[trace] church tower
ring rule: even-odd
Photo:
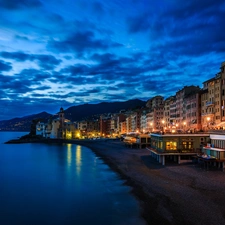
[[[59,127],[59,138],[64,138],[64,123],[65,119],[64,114],[64,110],[61,106],[60,111],[58,114],[59,114],[59,124],[60,122]]]

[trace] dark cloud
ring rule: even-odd
[[[50,78],[51,78],[51,74],[46,72],[41,71],[34,69],[26,69],[22,70],[19,74],[15,74],[15,78],[19,79],[20,78],[22,80],[26,80],[30,82],[30,85],[41,84],[41,82],[42,82]]]
[[[134,17],[130,17],[127,19],[128,27],[128,32],[130,33],[145,32],[145,33],[149,31],[151,27],[151,23],[149,21],[150,15],[149,15],[146,13],[142,14],[139,14],[141,15]]]
[[[95,1],[92,6],[94,12],[97,13],[97,14],[102,16],[105,12],[104,9],[103,5],[99,2],[97,1]]]
[[[177,90],[185,85],[199,85],[206,79],[213,77],[215,73],[219,72],[220,63],[225,59],[225,32],[223,32],[223,24],[225,24],[225,2],[221,0],[215,1],[209,0],[201,1],[189,0],[181,3],[177,0],[160,2],[154,1],[105,1],[101,0],[91,1],[53,1],[23,0],[19,1],[13,0],[0,0],[0,26],[2,27],[0,61],[0,95],[2,102],[9,105],[9,110],[12,110],[12,102],[15,101],[15,107],[23,106],[22,113],[43,109],[47,111],[54,108],[58,111],[58,105],[65,107],[74,104],[81,104],[85,102],[95,102],[121,100],[125,100],[133,98],[149,98],[153,95],[174,95]]]
[[[30,55],[27,54],[22,52],[0,52],[0,56],[4,57],[3,58],[16,60],[17,61],[23,61],[30,60]]]
[[[23,52],[0,52],[0,56],[1,56],[6,59],[11,59],[16,61],[21,62],[28,60],[33,61],[37,61],[37,62],[41,68],[48,70],[55,68],[55,66],[59,65],[62,61],[61,59],[57,59],[53,56],[51,55],[27,54]]]
[[[88,31],[84,32],[78,32],[71,35],[66,39],[61,41],[57,41],[53,40],[48,43],[48,49],[63,52],[73,52],[77,54],[78,56],[82,56],[84,52],[85,53],[91,53],[92,51],[105,50],[106,50],[111,47],[121,47],[122,45],[118,43],[112,42],[108,40],[105,40],[97,39],[92,31]]]
[[[0,61],[0,72],[3,71],[10,71],[12,68],[11,63],[2,61],[1,59]]]
[[[151,50],[155,51],[159,49],[163,52],[173,52],[175,55],[180,54],[180,55],[197,56],[211,52],[225,52],[224,42],[225,38],[225,33],[221,32],[222,26],[225,22],[224,12],[225,14],[225,5],[224,1],[220,0],[217,2],[210,0],[205,1],[203,5],[200,1],[185,1],[184,4],[180,4],[176,1],[168,3],[164,10],[160,10],[156,12],[152,11],[140,14],[130,18],[127,21],[129,33],[144,33],[149,35],[149,40],[156,39],[161,41],[151,44]]]
[[[18,0],[20,1],[16,0],[0,0],[0,7],[10,10],[13,10],[23,8],[34,8],[39,7],[43,4],[38,0]]]

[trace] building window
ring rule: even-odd
[[[175,142],[169,141],[171,142],[166,142],[166,150],[177,150],[177,142]]]
[[[182,141],[182,148],[185,149],[192,149],[193,147],[193,142],[184,141],[183,143]]]

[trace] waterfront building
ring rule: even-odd
[[[118,131],[117,124],[117,114],[112,114],[111,116],[110,127],[111,125],[110,130],[110,136],[114,136]]]
[[[204,146],[202,150],[205,155],[209,156],[214,157],[218,160],[224,160],[225,163],[225,133],[222,131],[215,131],[210,133],[210,143]]]
[[[158,106],[163,104],[163,100],[164,98],[162,96],[158,95],[156,96],[155,96],[148,100],[146,104],[146,107],[150,109],[153,109]]]
[[[147,132],[147,111],[145,110],[144,109],[140,117],[140,125],[141,123],[140,127],[140,131],[143,133]]]
[[[201,96],[201,119],[202,127],[205,131],[206,130],[210,129],[219,125],[221,121],[221,108],[222,110],[221,103],[221,85],[222,81],[220,72],[215,77],[203,82],[203,90]]]
[[[127,133],[127,129],[125,128],[127,128],[126,121],[127,120],[120,122],[120,134],[124,134]]]
[[[122,134],[126,133],[126,115],[124,113],[120,112],[117,116],[117,134]]]
[[[126,119],[126,131],[127,133],[132,132],[131,121],[132,121],[131,116],[132,115],[128,115]]]
[[[42,122],[39,121],[36,125],[36,135],[42,136],[46,135],[43,133],[45,133],[45,129],[46,123]]]
[[[172,128],[172,126],[176,126],[176,98],[175,95],[173,99],[171,99],[170,104],[170,110],[169,108],[170,112],[170,128]]]
[[[164,131],[165,125],[165,121],[163,120],[164,112],[164,105],[162,104],[160,105],[159,105],[155,107],[154,108],[153,113],[154,111],[153,116],[153,124],[154,124],[153,126],[157,129],[155,130]]]
[[[100,135],[105,137],[110,136],[111,132],[111,115],[101,115],[100,118]]]
[[[225,63],[224,61],[221,65],[221,66],[220,70],[221,68],[220,74],[221,72],[221,123],[224,123],[220,125],[223,127],[225,127]]]
[[[171,160],[178,163],[179,164],[185,162],[191,162],[193,156],[197,156],[201,151],[201,146],[206,146],[209,141],[209,134],[197,133],[199,134],[163,134],[165,135],[152,133],[150,134],[151,138],[151,147],[148,147],[149,150],[151,155],[152,156],[158,160],[162,165],[166,165],[166,160]]]
[[[149,108],[149,113],[147,113],[147,117],[146,122],[147,120],[147,126],[150,130],[151,131],[156,131],[162,129],[163,129],[163,125],[162,120],[163,122],[163,116],[164,104],[163,97],[158,95],[148,100],[146,104],[146,107]]]
[[[146,123],[146,128],[148,132],[152,132],[154,129],[154,122],[153,124],[154,116],[154,111],[151,109],[147,112],[146,117],[146,121],[147,125]]]
[[[168,97],[166,100],[165,98],[164,105],[164,116],[163,114],[164,127],[165,131],[170,131],[173,123],[173,121],[171,121],[171,106],[174,102],[175,101],[175,97],[173,96]]]
[[[137,109],[136,111],[135,109],[131,115],[131,132],[140,132],[141,128],[141,119],[142,111],[144,110],[140,109]]]
[[[197,131],[201,130],[201,92],[200,88],[198,89],[196,89],[184,96],[184,106],[186,109],[185,108],[186,119],[183,121],[182,128],[185,131]]]
[[[61,106],[59,113],[58,114],[58,118],[54,119],[50,118],[47,123],[38,122],[36,125],[36,135],[40,135],[45,138],[53,138],[70,139],[75,138],[75,134],[76,130],[75,128],[75,124],[70,121],[64,117],[64,110]]]
[[[176,124],[178,129],[183,129],[184,127],[184,123],[186,120],[186,109],[184,100],[186,96],[193,92],[198,91],[201,89],[197,86],[190,85],[192,86],[185,86],[180,90],[176,92]]]

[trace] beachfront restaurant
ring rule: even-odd
[[[209,143],[210,137],[211,136],[207,133],[202,133],[188,134],[184,133],[180,134],[158,134],[152,133],[150,134],[151,138],[151,147],[146,148],[150,151],[150,155],[155,158],[158,162],[165,166],[166,162],[166,161],[170,161],[177,162],[178,164],[182,163],[191,162],[193,161],[193,156],[197,156],[201,152],[202,146],[208,145],[206,144]]]
[[[213,133],[210,134],[210,143],[206,144],[208,145],[203,146],[202,151],[203,155],[201,160],[206,164],[207,168],[210,166],[213,166],[218,168],[220,169],[221,167],[224,172],[225,168],[225,134],[222,132],[218,132],[220,131]]]

